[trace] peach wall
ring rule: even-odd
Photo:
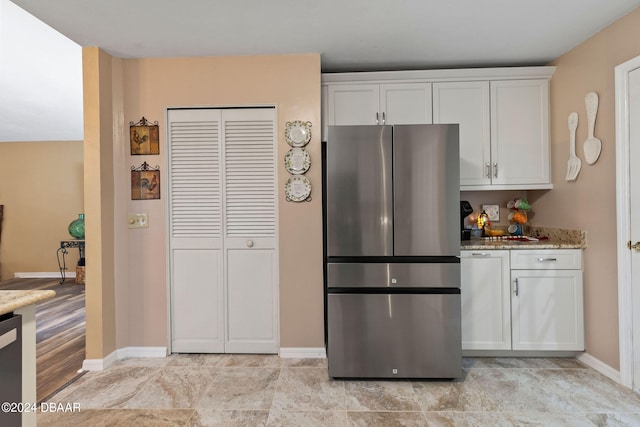
[[[116,310],[114,280],[115,275],[114,200],[114,116],[113,98],[115,98],[113,84],[112,57],[96,48],[83,48],[84,132],[85,136],[84,155],[84,194],[86,219],[85,223],[86,253],[86,355],[86,359],[101,359],[112,353],[116,348],[116,331],[115,316]]]
[[[166,171],[165,111],[167,107],[275,105],[277,109],[278,138],[279,234],[280,288],[280,331],[281,347],[324,347],[323,315],[320,132],[320,58],[318,54],[229,57],[123,59],[124,111],[125,122],[138,121],[143,116],[152,121],[157,119],[160,125],[161,151],[160,156],[124,156],[130,166],[138,166],[145,161]],[[161,200],[127,201],[128,212],[146,212],[149,216],[149,229],[128,230],[128,272],[126,292],[127,303],[117,304],[117,315],[128,319],[126,323],[118,323],[118,347],[133,346],[168,346],[168,314],[166,262],[167,239],[166,185],[161,185]],[[312,160],[312,168],[307,174],[313,185],[313,200],[308,203],[287,203],[282,190],[287,176],[281,161],[289,147],[283,139],[285,122],[293,120],[312,121],[313,138],[308,147]],[[121,184],[116,190],[116,196],[130,193],[128,185]],[[118,148],[115,156],[120,156],[122,148]],[[128,328],[126,339],[122,328]]]
[[[43,273],[58,273],[56,251],[61,240],[72,239],[67,230],[69,223],[83,213],[83,141],[49,142],[12,142],[0,143],[0,204],[5,204],[2,237],[0,248],[0,280],[12,279],[17,272]],[[69,272],[75,272],[78,256],[78,250],[69,250],[66,260]]]
[[[587,231],[588,247],[584,252],[584,280],[586,352],[615,369],[619,369],[619,357],[617,289],[615,147],[614,67],[640,54],[640,9],[636,9],[553,62],[557,68],[551,82],[551,143],[553,191],[529,191],[531,201],[536,205],[538,212],[535,223],[539,225],[582,229]],[[599,160],[593,165],[586,164],[581,144],[587,138],[587,126],[584,97],[590,90],[599,94],[599,107],[594,134],[602,140],[603,149]],[[580,115],[576,141],[577,154],[582,160],[582,169],[576,182],[565,182],[569,138],[567,116],[574,111]]]

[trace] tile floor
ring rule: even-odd
[[[47,426],[339,426],[623,426],[640,425],[640,396],[617,384],[574,359],[548,358],[464,358],[464,378],[454,381],[345,381],[328,379],[325,359],[281,359],[277,356],[229,355],[173,355],[164,359],[127,359],[102,372],[90,372],[49,399],[48,402],[80,404],[80,412],[38,413],[38,425]]]

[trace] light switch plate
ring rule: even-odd
[[[148,213],[128,213],[128,228],[148,228]]]
[[[500,209],[499,205],[493,204],[485,204],[487,205],[482,205],[482,209],[486,212],[488,216],[490,221],[492,221],[499,222],[500,216]]]

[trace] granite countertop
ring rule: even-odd
[[[536,227],[530,226],[524,231],[527,236],[543,239],[536,241],[527,241],[511,240],[495,238],[473,238],[470,240],[461,242],[461,250],[468,250],[530,249],[585,249],[587,245],[585,232],[580,230],[570,230],[542,227]]]
[[[0,315],[12,312],[17,309],[54,297],[57,294],[52,290],[0,290]]]

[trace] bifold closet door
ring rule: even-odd
[[[229,109],[223,111],[224,207],[224,231],[226,310],[226,335],[225,351],[229,353],[277,353],[279,348],[278,329],[276,231],[276,170],[275,109]]]
[[[168,110],[168,122],[170,215],[171,329],[173,352],[224,353],[224,310],[223,277],[222,176],[221,110],[198,109],[194,110]]]
[[[258,108],[254,109],[213,109],[169,110],[168,117],[170,196],[170,242],[172,351],[206,353],[277,353],[279,344],[278,329],[276,225],[276,161],[275,108]]]

